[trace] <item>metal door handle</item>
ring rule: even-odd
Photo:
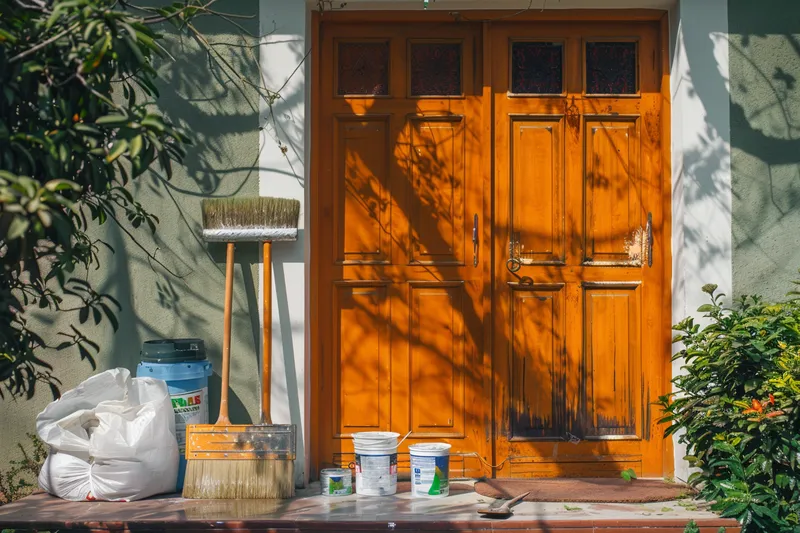
[[[506,263],[507,268],[511,273],[515,273],[521,269],[522,263],[519,257],[519,244],[520,236],[519,232],[513,232],[509,244],[509,257]]]
[[[652,219],[652,213],[648,212],[647,218],[646,231],[646,260],[648,267],[652,267],[653,260],[652,257],[653,240]]]
[[[473,245],[473,266],[476,267],[478,266],[478,253],[479,249],[478,230],[478,214],[476,213],[473,218],[473,231],[472,235]]]

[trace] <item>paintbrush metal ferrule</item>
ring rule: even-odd
[[[227,228],[203,229],[202,235],[204,240],[208,242],[257,242],[268,241],[272,242],[283,241],[293,241],[297,240],[298,232],[297,228],[243,228]]]
[[[187,425],[186,456],[187,460],[198,459],[257,459],[290,460],[296,459],[296,426],[292,424],[250,425],[236,425],[227,426],[207,425]]]

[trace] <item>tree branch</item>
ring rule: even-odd
[[[71,33],[80,27],[80,23],[74,23],[73,25],[52,37],[13,57],[9,61],[9,63],[13,63],[28,56],[49,45],[61,38]]]
[[[108,217],[112,219],[117,225],[131,240],[139,248],[147,255],[148,259],[154,261],[171,275],[179,279],[183,279],[186,276],[181,276],[174,272],[159,260],[137,240],[133,234],[122,224],[113,212],[107,209],[104,209],[102,205],[96,206],[104,210]]]

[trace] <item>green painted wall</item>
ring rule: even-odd
[[[258,100],[254,90],[241,89],[217,70],[210,72],[207,56],[190,38],[170,36],[168,48],[176,61],[162,65],[161,106],[193,134],[196,145],[190,150],[185,169],[177,169],[170,183],[159,172],[141,178],[131,190],[161,220],[155,235],[131,229],[142,247],[153,253],[173,274],[153,261],[119,229],[108,223],[98,236],[110,244],[117,253],[102,252],[103,270],[89,272],[89,279],[100,288],[114,295],[123,306],[118,334],[114,335],[107,323],[93,330],[90,336],[102,345],[97,361],[98,371],[120,366],[135,371],[141,343],[147,339],[194,336],[203,337],[216,371],[220,364],[225,251],[223,244],[209,246],[200,239],[201,224],[200,203],[204,196],[258,195]],[[257,295],[258,279],[258,245],[237,245],[232,352],[232,418],[244,424],[258,417],[256,348],[260,342]],[[47,388],[40,388],[33,400],[1,401],[3,430],[0,434],[0,469],[4,467],[12,448],[34,429],[35,417],[51,399]],[[80,360],[77,354],[55,353],[47,355],[63,385],[62,390],[69,390],[93,373],[89,364]],[[214,43],[241,43],[240,30],[222,20],[205,18],[197,26]],[[226,46],[219,49],[243,76],[251,80],[259,80],[256,62],[244,48]],[[257,3],[223,0],[214,5],[222,12],[256,15],[254,19],[236,19],[250,34],[258,34]],[[211,388],[212,417],[216,415],[220,380],[215,372]]]
[[[789,289],[789,280],[800,279],[797,270],[800,266],[800,25],[800,3],[795,0],[770,0],[763,2],[748,0],[729,0],[731,128],[733,199],[733,274],[735,295],[759,293],[772,298],[782,297]]]

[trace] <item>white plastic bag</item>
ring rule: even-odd
[[[39,476],[39,487],[51,494],[71,501],[132,501],[163,493],[174,492],[176,487],[179,457],[172,406],[166,382],[150,378],[132,378],[128,369],[120,368],[106,371],[90,378],[49,405],[37,418],[37,434],[51,449]]]

